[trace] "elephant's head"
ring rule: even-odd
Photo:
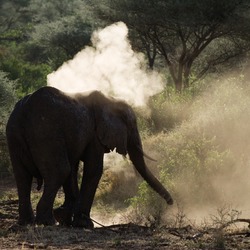
[[[152,188],[154,190],[167,201],[168,204],[173,204],[173,199],[169,193],[158,180],[149,170],[146,165],[144,159],[144,155],[142,145],[137,126],[136,117],[133,110],[129,105],[124,102],[117,100],[113,99],[109,99],[104,96],[99,92],[93,92],[91,100],[95,100],[93,104],[95,116],[96,124],[96,132],[100,142],[104,146],[109,150],[114,150],[116,147],[116,151],[120,154],[124,155],[128,154],[132,162],[137,170],[140,174]]]

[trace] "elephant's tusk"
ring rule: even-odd
[[[139,151],[143,154],[144,157],[152,161],[153,161],[157,162],[158,161],[154,159],[148,155],[143,151],[141,147],[138,146]]]
[[[143,151],[143,156],[152,161],[153,161],[157,162],[158,161],[149,156],[144,152]]]

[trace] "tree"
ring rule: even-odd
[[[185,88],[189,87],[192,74],[196,73],[196,78],[200,79],[210,71],[215,69],[217,65],[228,61],[233,58],[244,55],[249,49],[249,43],[241,34],[250,34],[249,17],[246,12],[249,8],[248,1],[240,0],[224,0],[220,1],[212,0],[206,0],[202,1],[194,0],[157,0],[153,1],[149,0],[140,1],[126,0],[108,0],[104,1],[109,9],[99,9],[99,16],[111,22],[122,20],[129,26],[131,36],[136,48],[144,51],[148,58],[150,68],[154,67],[157,56],[162,58],[169,71],[173,82],[177,91],[181,91]],[[206,54],[205,62],[200,61],[202,54]]]
[[[6,73],[2,71],[0,71],[0,121],[1,121],[0,125],[2,126],[6,121],[11,109],[12,109],[14,104],[16,100],[15,95],[15,91],[16,81],[13,81],[8,78]]]
[[[93,29],[92,25],[86,19],[78,15],[73,16],[65,17],[57,21],[44,23],[35,26],[35,30],[32,34],[31,44],[35,47],[30,46],[32,49],[30,54],[33,54],[33,50],[39,51],[40,55],[42,55],[38,57],[43,59],[45,63],[49,58],[53,61],[53,65],[54,69],[61,65],[65,61],[70,59],[86,45],[90,44],[90,40]]]
[[[26,32],[25,31],[24,27],[27,27],[26,23],[29,22],[29,16],[26,15],[26,11],[25,7],[29,4],[29,0],[23,0],[17,1],[19,0],[8,1],[0,0],[0,42],[8,41],[6,42],[15,41],[19,41],[24,38]]]
[[[27,7],[30,1],[28,0],[15,0],[11,1],[0,1],[0,66],[0,70],[8,73],[8,77],[9,81],[19,79],[15,84],[15,88],[18,89],[19,95],[21,96],[32,90],[31,85],[36,85],[33,83],[39,83],[39,87],[41,87],[40,80],[40,76],[43,80],[47,77],[44,78],[43,72],[48,73],[49,71],[45,72],[45,68],[43,64],[35,65],[32,61],[31,63],[26,60],[26,55],[25,46],[27,46],[29,38],[29,34],[32,29],[31,21],[31,17]],[[7,82],[7,76],[2,74],[1,80],[5,79],[4,83]]]
[[[31,38],[32,44],[37,46],[45,54],[52,60],[59,57],[60,58],[54,65],[57,67],[65,61],[71,58],[85,46],[89,44],[91,35],[93,28],[92,15],[85,1],[79,0],[74,0],[70,1],[66,0],[46,0],[42,1],[38,0],[31,0],[29,10],[33,15],[34,30],[31,34]]]
[[[8,154],[7,146],[5,138],[5,129],[7,120],[16,100],[15,91],[15,87],[16,83],[17,82],[9,80],[6,73],[2,71],[0,71],[0,172],[3,171],[7,171],[10,165]]]
[[[65,61],[71,58],[86,45],[90,43],[90,37],[93,29],[91,21],[91,15],[86,6],[85,1],[79,0],[74,0],[70,1],[64,0],[20,0],[6,1],[0,0],[0,70],[8,72],[8,77],[12,80],[18,79],[17,85],[18,95],[21,96],[33,91],[42,86],[46,85],[46,80],[47,74],[56,69]]]

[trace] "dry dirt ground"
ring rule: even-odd
[[[240,250],[250,249],[250,233],[247,222],[245,228],[232,230],[228,230],[227,225],[221,230],[213,228],[200,228],[189,225],[184,227],[176,228],[163,227],[159,228],[150,228],[133,224],[120,224],[103,227],[99,226],[93,230],[89,230],[70,228],[59,226],[50,226],[46,227],[40,226],[36,226],[20,227],[15,224],[18,216],[17,210],[18,202],[14,194],[12,199],[9,194],[8,199],[0,199],[0,249],[155,249],[182,250],[186,249],[190,250],[195,249],[210,250],[214,249],[221,250],[227,249],[231,250],[235,249]],[[3,188],[0,188],[0,192],[3,192]],[[11,192],[17,192],[13,188]]]

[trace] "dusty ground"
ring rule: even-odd
[[[231,250],[235,249],[242,250],[250,249],[250,232],[247,227],[239,229],[228,230],[227,226],[221,230],[213,228],[200,228],[189,225],[179,228],[175,228],[163,227],[155,229],[133,224],[120,224],[103,227],[97,227],[93,230],[87,230],[54,226],[47,227],[37,226],[19,227],[15,224],[18,216],[17,212],[18,202],[15,195],[9,195],[16,192],[13,188],[7,197],[0,199],[0,249],[167,249],[172,250],[197,249],[210,250],[215,249],[220,250],[227,249]],[[3,186],[0,191],[3,195]]]

